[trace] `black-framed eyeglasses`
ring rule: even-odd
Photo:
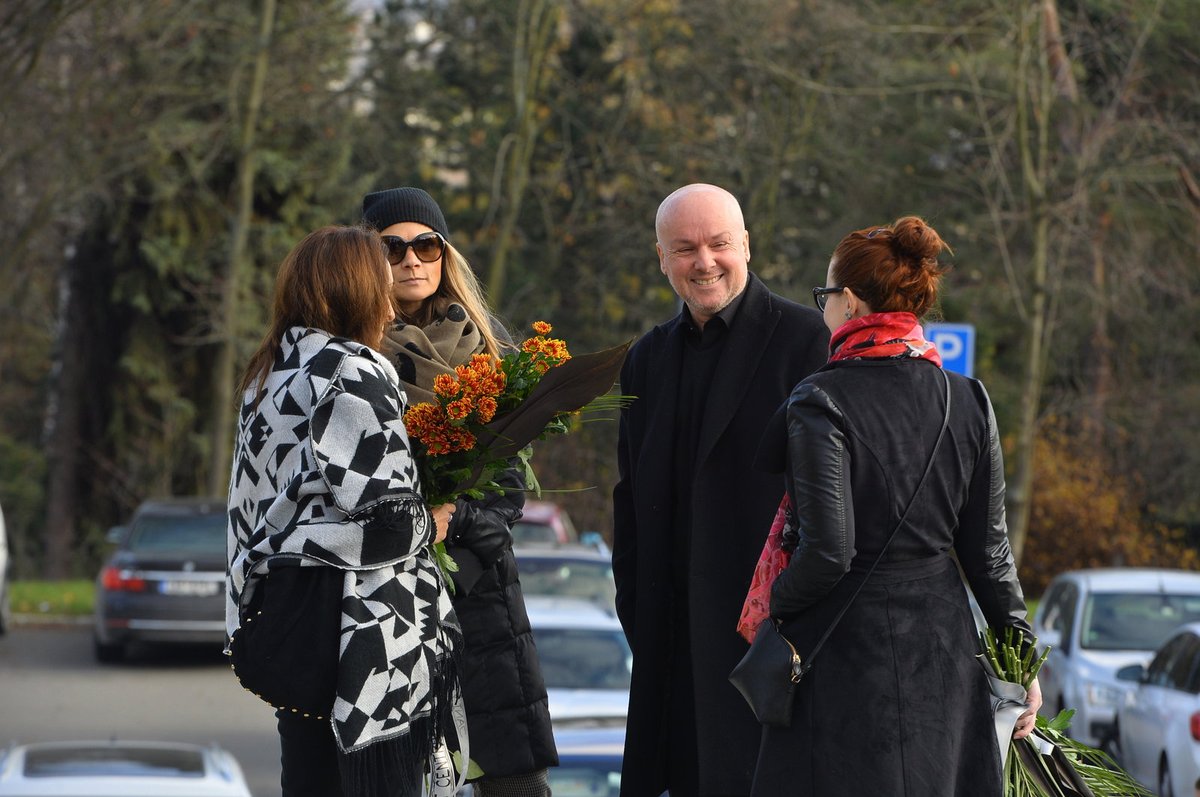
[[[436,261],[443,255],[446,243],[444,238],[438,232],[429,232],[418,235],[408,242],[400,236],[390,235],[381,236],[385,247],[387,259],[391,265],[397,265],[403,261],[410,246],[419,260],[428,263]]]
[[[813,298],[817,308],[823,312],[825,309],[828,295],[842,292],[845,287],[814,287],[812,290]]]

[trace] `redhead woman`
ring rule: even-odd
[[[460,670],[470,735],[471,766],[467,772],[479,797],[537,797],[550,794],[546,769],[558,763],[550,722],[546,690],[538,661],[512,550],[511,526],[522,514],[525,484],[515,469],[502,477],[506,491],[481,500],[457,500],[447,536],[447,549],[457,564],[453,601],[466,640]],[[392,358],[410,402],[433,401],[433,379],[482,352],[497,357],[512,340],[489,311],[471,266],[453,245],[443,211],[426,191],[410,186],[369,193],[363,200],[364,221],[382,234],[394,278],[392,297],[398,318],[384,336],[383,349]]]
[[[226,615],[236,673],[240,651],[266,633],[268,641],[253,649],[240,675],[271,667],[276,656],[289,658],[274,673],[297,684],[271,703],[320,694],[304,712],[284,703],[276,712],[281,743],[283,796],[416,797],[427,762],[440,748],[457,689],[454,661],[462,642],[446,587],[428,547],[446,536],[454,506],[429,507],[422,498],[402,417],[404,400],[394,368],[376,349],[394,316],[390,302],[391,270],[377,232],[355,227],[327,227],[305,237],[286,258],[278,271],[269,331],[246,367],[229,497],[229,564]],[[272,648],[271,642],[312,628],[328,631],[307,636],[300,646]]]
[[[861,584],[862,588],[798,685],[791,727],[764,727],[752,794],[906,797],[1002,795],[1000,763],[984,671],[976,659],[977,638],[966,592],[951,554],[955,555],[989,625],[1001,635],[1009,627],[1033,638],[1006,531],[1003,471],[998,429],[988,396],[981,382],[944,371],[918,320],[935,305],[943,269],[937,258],[946,246],[936,231],[918,217],[904,217],[893,224],[849,233],[834,250],[825,284],[812,292],[832,334],[829,363],[795,387],[785,405],[786,430],[763,446],[783,472],[794,515],[792,533],[798,538],[791,561],[771,587],[770,614],[804,658]],[[1035,680],[1030,691],[1030,706],[1017,722],[1017,737],[1029,734],[1042,696]],[[946,420],[943,445],[934,444]]]

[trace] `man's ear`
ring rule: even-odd
[[[660,266],[660,271],[665,275],[667,272],[665,261],[664,251],[660,244],[656,243],[655,247]]]
[[[743,230],[743,246],[745,255],[745,259],[747,263],[749,262],[751,257],[750,238],[748,230]]]

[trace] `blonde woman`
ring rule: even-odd
[[[460,570],[454,574],[454,606],[463,629],[465,649],[459,666],[470,734],[471,769],[467,772],[479,797],[535,797],[550,794],[546,768],[557,764],[546,693],[512,552],[511,526],[522,514],[525,485],[517,471],[511,469],[501,481],[508,491],[480,500],[458,500],[445,543]],[[489,310],[470,265],[451,243],[449,230],[440,207],[426,191],[412,186],[370,193],[363,199],[363,221],[381,233],[392,269],[396,324],[385,333],[382,347],[397,370],[410,403],[433,400],[433,380],[483,352],[497,357],[512,340]]]

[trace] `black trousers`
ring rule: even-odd
[[[281,746],[281,784],[283,797],[343,797],[339,772],[336,743],[330,720],[299,716],[284,710],[278,710],[276,714]]]
[[[307,718],[285,710],[277,710],[276,714],[281,746],[281,785],[282,797],[347,797],[342,788],[339,767],[339,755],[330,719]],[[380,781],[374,788],[381,794],[355,794],[348,797],[397,797],[421,794],[421,775],[415,774],[412,784],[405,784],[397,790],[397,784],[393,781],[390,788]]]

